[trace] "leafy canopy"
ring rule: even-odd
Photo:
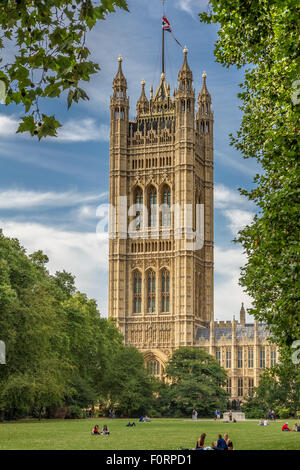
[[[170,385],[162,390],[162,402],[166,403],[168,401],[169,405],[165,412],[170,415],[171,414],[191,415],[194,408],[198,411],[199,415],[206,416],[212,415],[214,409],[219,408],[224,409],[226,405],[226,399],[227,395],[224,389],[226,381],[226,372],[211,355],[201,349],[182,347],[175,351],[168,364],[166,370],[167,377],[170,381]]]
[[[49,116],[41,110],[41,106],[43,98],[59,98],[63,92],[68,90],[67,102],[69,108],[73,101],[86,100],[90,98],[81,86],[81,81],[89,81],[91,76],[99,70],[99,65],[89,59],[90,51],[86,45],[87,34],[96,24],[97,20],[103,20],[108,13],[114,12],[117,7],[127,10],[127,4],[125,0],[2,0],[0,4],[0,49],[12,49],[15,54],[10,54],[9,63],[2,63],[0,67],[0,80],[6,84],[6,104],[14,103],[23,105],[25,112],[17,132],[27,132],[39,138],[50,136],[56,136],[56,129],[62,125],[56,120],[54,115]]]
[[[200,13],[201,20],[210,23],[219,23],[218,39],[215,46],[216,60],[225,66],[247,67],[239,96],[243,113],[241,126],[235,137],[231,136],[231,142],[241,153],[244,158],[255,158],[261,166],[262,170],[254,179],[255,186],[249,191],[241,189],[241,193],[257,204],[258,212],[252,223],[240,231],[236,241],[241,243],[247,256],[247,263],[242,269],[240,282],[254,300],[250,313],[254,314],[255,318],[268,324],[275,340],[280,346],[290,348],[295,339],[300,338],[300,325],[299,234],[300,228],[299,205],[300,186],[299,155],[299,49],[299,4],[293,0],[210,0],[211,12]]]

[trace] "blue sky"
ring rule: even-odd
[[[109,103],[112,81],[117,69],[117,57],[121,54],[123,58],[123,70],[127,79],[132,119],[135,114],[136,102],[140,94],[140,81],[145,79],[148,96],[151,82],[157,88],[160,79],[161,17],[162,9],[160,0],[128,0],[130,13],[119,10],[98,24],[88,37],[88,46],[92,52],[92,59],[99,63],[101,71],[82,85],[91,99],[74,105],[67,111],[66,96],[43,102],[45,112],[55,115],[63,124],[57,138],[40,141],[14,133],[23,111],[21,107],[0,105],[0,223],[5,235],[19,238],[29,253],[41,249],[49,255],[49,272],[65,269],[75,274],[78,288],[97,300],[102,316],[107,315],[108,271],[108,246],[106,234],[95,234],[100,214],[96,207],[108,201],[109,142]],[[233,68],[228,70],[215,62],[213,52],[218,26],[201,24],[197,14],[207,8],[205,0],[166,0],[166,13],[177,39],[189,48],[188,61],[193,72],[196,94],[200,91],[202,70],[207,72],[207,85],[212,97],[215,122],[214,130],[215,162],[215,319],[229,319],[238,314],[242,300],[248,308],[251,301],[238,285],[239,268],[245,261],[241,248],[232,243],[237,230],[250,221],[255,209],[237,191],[238,187],[251,187],[253,177],[258,170],[254,161],[244,160],[229,144],[229,133],[238,130],[241,117],[237,95],[244,72]],[[167,32],[166,55],[166,78],[174,89],[183,58],[182,50]],[[14,52],[8,49],[7,57]]]

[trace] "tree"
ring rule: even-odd
[[[133,347],[127,347],[123,346],[118,353],[111,357],[110,363],[110,367],[107,371],[104,383],[104,388],[109,398],[111,407],[114,408],[119,415],[128,416],[139,416],[150,412],[153,405],[154,399],[153,393],[155,388],[155,380],[148,376],[144,364],[144,359],[143,354]]]
[[[167,376],[171,383],[162,393],[169,399],[169,414],[191,415],[193,409],[196,409],[201,416],[208,416],[212,414],[213,410],[219,408],[224,409],[226,406],[226,399],[227,395],[224,389],[226,378],[226,372],[211,355],[200,349],[182,347],[175,351],[167,366],[166,371]]]
[[[41,417],[45,409],[65,405],[89,406],[97,403],[104,394],[103,382],[110,367],[110,361],[123,347],[121,334],[112,322],[101,318],[95,302],[76,290],[73,276],[65,271],[52,276],[46,270],[47,256],[40,251],[28,256],[18,240],[7,238],[0,232],[0,338],[6,344],[6,364],[0,367],[0,413],[12,418],[34,413]]]
[[[242,269],[240,282],[254,300],[251,312],[257,320],[265,322],[270,328],[274,339],[280,346],[290,348],[295,339],[300,337],[300,322],[299,239],[299,141],[299,5],[292,0],[210,0],[212,12],[199,14],[203,22],[220,24],[215,51],[216,59],[225,66],[250,67],[245,70],[245,79],[241,85],[242,91],[239,95],[242,103],[243,118],[240,129],[230,142],[242,153],[244,158],[255,158],[263,169],[254,179],[255,186],[251,191],[241,190],[241,193],[257,204],[258,212],[255,216],[253,222],[240,231],[236,241],[241,243],[247,255],[247,263]]]
[[[89,60],[90,52],[86,45],[87,32],[93,28],[98,20],[103,20],[108,13],[114,12],[117,7],[127,10],[126,0],[2,0],[0,7],[0,25],[1,29],[0,42],[0,48],[15,47],[15,54],[10,57],[10,63],[3,64],[0,68],[0,80],[6,84],[6,104],[14,103],[24,105],[25,113],[17,132],[29,132],[40,139],[47,136],[56,136],[56,129],[62,125],[56,120],[54,115],[49,116],[41,111],[41,99],[46,98],[56,98],[68,89],[68,109],[74,101],[90,99],[84,90],[80,85],[80,81],[90,81],[90,76],[99,70],[99,65]]]
[[[267,415],[267,410],[271,409],[278,413],[280,409],[287,409],[290,414],[297,418],[297,412],[300,408],[300,371],[299,366],[293,364],[288,356],[283,356],[280,363],[273,367],[264,371],[260,379],[258,387],[254,389],[253,396],[247,398],[241,409],[246,412],[247,417],[260,418]],[[258,416],[260,409],[262,412]]]

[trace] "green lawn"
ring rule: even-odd
[[[250,421],[226,424],[222,422],[204,421],[193,422],[182,419],[153,419],[151,423],[137,423],[136,428],[127,428],[125,425],[129,420],[117,419],[113,420],[105,419],[85,419],[83,420],[54,420],[11,422],[0,424],[0,450],[7,450],[16,449],[20,450],[29,449],[60,450],[64,449],[97,450],[169,450],[187,448],[192,449],[195,445],[197,439],[203,431],[207,434],[206,442],[210,445],[212,440],[216,440],[218,433],[228,433],[234,444],[235,449],[244,450],[300,450],[300,433],[290,432],[281,432],[282,420],[271,424],[267,427],[258,426],[258,421]],[[91,430],[94,424],[101,426],[106,423],[112,434],[108,436],[91,436]],[[294,420],[289,420],[290,427],[294,424]]]

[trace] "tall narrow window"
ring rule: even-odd
[[[238,368],[242,368],[243,366],[243,351],[242,349],[238,349]]]
[[[253,368],[254,364],[254,353],[253,349],[249,349],[248,352],[248,368]]]
[[[231,350],[226,350],[226,368],[229,368],[227,369],[231,368]]]
[[[171,210],[170,212],[171,204],[171,192],[170,187],[166,185],[163,189],[162,200],[163,205],[162,212],[162,226],[167,227],[171,226]]]
[[[149,206],[148,210],[149,222],[149,227],[155,227],[157,224],[157,193],[155,188],[153,187],[151,187],[149,191]]]
[[[253,395],[254,387],[254,380],[253,378],[249,378],[248,381],[248,393],[249,395]]]
[[[142,277],[140,272],[135,270],[133,278],[133,312],[136,313],[141,313],[141,308],[142,288]]]
[[[137,188],[135,194],[136,215],[136,220],[135,218],[136,224],[136,230],[140,230],[142,228],[143,222],[143,192],[141,188]]]
[[[260,353],[260,368],[263,369],[265,368],[265,349],[263,348],[261,348]]]
[[[273,349],[271,351],[271,367],[275,365],[276,365],[276,351],[277,350]]]
[[[241,397],[243,396],[243,378],[238,378],[238,396]]]
[[[156,286],[155,277],[155,273],[152,269],[147,272],[147,309],[148,313],[156,312],[155,311],[155,296]]]
[[[221,364],[221,352],[219,348],[217,348],[216,351],[216,359],[219,364],[220,366]]]
[[[165,269],[162,272],[162,293],[161,291],[162,299],[162,312],[169,312],[170,310],[170,280],[169,271]]]
[[[230,376],[228,379],[227,377],[226,385],[226,389],[227,393],[231,395],[231,387],[232,387],[231,385],[232,381]]]

